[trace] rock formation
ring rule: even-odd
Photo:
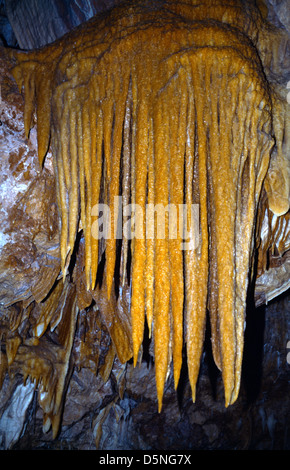
[[[102,424],[109,418],[111,409],[124,415],[119,400],[126,402],[125,410],[133,408],[124,393],[134,394],[134,374],[150,375],[154,369],[159,413],[166,404],[166,390],[174,382],[174,389],[180,389],[180,375],[186,359],[193,402],[203,352],[205,347],[207,315],[209,319],[213,360],[221,372],[226,407],[238,399],[241,379],[247,304],[254,298],[258,306],[284,292],[289,286],[289,108],[286,98],[287,89],[277,82],[280,46],[286,35],[266,22],[264,8],[243,2],[147,2],[125,3],[95,17],[49,46],[30,52],[2,48],[1,123],[3,152],[1,175],[4,190],[0,285],[1,307],[1,381],[7,383],[7,377],[22,377],[25,387],[16,389],[13,395],[29,407],[37,389],[37,399],[43,414],[43,431],[52,430],[54,439],[59,434],[67,388],[77,370],[85,380],[90,380],[89,371],[101,378],[95,390],[114,381],[118,392],[94,419],[96,446],[102,445]],[[122,208],[138,207],[144,216],[149,205],[164,208],[164,234],[160,236],[156,213],[138,220]],[[100,237],[99,207],[118,217],[108,219],[110,236]],[[198,207],[198,225],[193,225],[184,207]],[[8,445],[14,445],[13,430]],[[152,236],[146,236],[153,222]],[[144,366],[154,361],[153,369]],[[5,410],[1,419],[6,424]]]

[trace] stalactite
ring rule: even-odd
[[[219,4],[217,9],[209,2],[192,10],[192,4],[168,2],[168,8],[152,8],[150,3],[133,2],[94,19],[50,46],[34,52],[12,52],[14,76],[25,97],[25,129],[28,136],[36,107],[39,159],[42,163],[50,141],[54,156],[59,211],[61,220],[60,250],[64,283],[74,250],[77,233],[83,229],[85,244],[84,266],[87,289],[95,299],[109,329],[115,349],[122,361],[133,357],[135,366],[141,350],[145,321],[154,340],[157,397],[160,411],[166,379],[173,361],[174,381],[177,388],[181,369],[183,342],[186,342],[189,376],[194,400],[205,331],[207,308],[210,316],[214,360],[222,372],[226,407],[237,399],[240,384],[248,275],[251,269],[255,223],[258,205],[274,142],[272,124],[272,96],[253,42],[262,19],[256,12],[243,32],[238,30],[242,5]],[[129,241],[123,234],[120,266],[117,262],[118,255],[115,223],[109,222],[110,238],[100,241],[94,234],[95,208],[98,203],[107,203],[111,214],[120,209],[114,205],[117,196],[122,196],[124,205],[136,204],[141,208],[143,219],[139,226],[131,217],[131,229],[137,236]],[[189,249],[182,250],[183,235],[171,239],[172,221],[169,206],[180,207],[185,204],[189,208],[196,203],[199,208],[199,247],[192,245],[193,232],[189,234]],[[155,224],[153,237],[148,237],[145,210],[147,204],[164,207],[164,237],[158,236],[159,226]],[[130,317],[125,315],[123,291],[130,292]],[[35,331],[46,328],[51,314],[45,314],[45,320],[41,316]],[[103,253],[106,259],[101,282],[97,282]],[[180,226],[181,213],[177,211],[176,227]],[[192,225],[187,208],[187,229]],[[124,217],[122,228],[128,227],[128,219]],[[276,137],[280,143],[282,137],[277,130]],[[129,246],[131,250],[131,263],[129,267]],[[149,219],[156,221],[156,213]]]

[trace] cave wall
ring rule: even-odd
[[[92,373],[89,365],[78,364],[80,335],[77,331],[72,349],[76,362],[65,398],[61,429],[56,439],[52,439],[52,432],[43,433],[43,413],[37,402],[35,387],[29,381],[23,386],[22,378],[16,375],[11,381],[5,374],[0,395],[0,436],[1,448],[26,449],[167,449],[290,449],[289,426],[289,385],[290,369],[287,345],[289,340],[290,298],[287,292],[267,305],[256,308],[250,303],[247,314],[247,323],[241,393],[236,403],[225,410],[222,398],[222,383],[220,375],[213,363],[207,338],[198,385],[197,403],[192,403],[186,368],[182,369],[182,380],[176,393],[174,389],[172,371],[165,390],[163,411],[158,414],[152,357],[150,353],[150,344],[141,364],[136,368],[130,363],[123,365],[115,357],[110,376]],[[41,277],[37,267],[37,257],[46,256],[41,250],[43,233],[38,221],[31,221],[29,210],[36,203],[38,195],[32,195],[21,216],[22,230],[15,228],[14,245],[23,248],[17,260],[30,265],[32,284],[37,285]],[[50,27],[44,42],[50,42],[64,32],[90,16],[103,7],[99,2],[83,2],[80,12],[72,8],[71,15],[65,16],[58,29]],[[22,169],[25,165],[30,177],[37,177],[41,185],[42,174],[35,172],[32,161],[36,159],[36,137],[32,134],[30,148],[24,148],[19,158],[19,154],[15,156],[14,169],[21,194],[21,183],[26,184]],[[35,43],[28,38],[26,43],[23,37],[22,11],[15,8],[17,3],[6,1],[7,16],[15,28],[15,36],[21,48],[35,48]],[[268,1],[269,19],[278,26],[287,30],[290,24],[285,9],[286,2]],[[42,201],[41,204],[51,204],[50,212],[51,252],[53,260],[50,265],[52,280],[59,261],[54,251],[54,239],[58,234],[53,201]],[[17,285],[20,298],[29,282],[21,276],[22,266],[15,262],[14,285],[6,288],[14,293]],[[286,61],[289,42],[281,48],[280,59],[284,83],[290,74]],[[27,240],[25,236],[25,224],[34,230],[34,243],[27,252]],[[47,185],[51,169],[50,156],[48,155],[45,168]],[[24,133],[19,121],[17,132]],[[11,125],[15,125],[15,115],[12,115]],[[22,258],[25,247],[28,259]],[[100,323],[96,328],[96,332],[103,329]],[[25,15],[31,25],[34,19]],[[49,7],[56,8],[55,4],[47,2]],[[104,333],[106,354],[108,347]],[[63,9],[67,8],[67,3],[62,2]],[[41,45],[38,35],[36,45]],[[13,157],[9,156],[11,169]],[[9,35],[3,33],[9,43]],[[17,106],[22,106],[20,97]],[[26,22],[25,29],[30,30]],[[83,318],[79,318],[80,325]]]
[[[37,1],[25,0],[3,0],[0,2],[1,22],[2,25],[0,37],[4,45],[13,47],[16,45],[22,49],[34,49],[52,42],[80,24],[97,14],[110,8],[121,0],[86,0],[76,1],[62,0],[58,1],[52,0]]]

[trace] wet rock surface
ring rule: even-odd
[[[154,365],[149,340],[144,347],[143,361],[134,368],[130,361],[124,365],[114,358],[108,333],[95,308],[91,305],[92,299],[81,295],[78,301],[80,306],[72,350],[73,363],[64,403],[60,431],[54,440],[51,431],[46,431],[43,421],[44,414],[39,402],[41,387],[28,378],[25,384],[20,374],[7,374],[7,352],[1,342],[14,315],[14,332],[19,327],[17,318],[23,316],[22,331],[29,330],[40,312],[28,309],[35,301],[43,298],[53,285],[59,272],[58,222],[51,155],[47,156],[43,172],[38,168],[36,146],[36,130],[32,129],[29,142],[25,139],[23,121],[23,100],[10,77],[1,88],[1,154],[2,162],[1,179],[3,191],[0,212],[2,221],[0,237],[1,246],[0,277],[1,318],[0,341],[0,380],[3,384],[0,393],[0,449],[94,449],[113,450],[256,449],[290,449],[289,389],[290,371],[290,303],[289,290],[267,305],[248,309],[241,392],[236,403],[225,410],[221,375],[213,363],[208,330],[197,389],[197,403],[192,403],[185,358],[180,384],[175,392],[172,371],[166,385],[162,411],[158,415]],[[286,2],[270,1],[269,14],[276,25],[288,29],[284,12]],[[14,352],[21,341],[18,335],[10,337],[10,358],[14,357]],[[3,59],[0,64],[2,77],[10,74]],[[28,334],[25,347],[36,348]],[[51,335],[50,340],[56,342],[57,336]],[[268,286],[266,278],[262,291]],[[3,107],[3,99],[10,104]]]

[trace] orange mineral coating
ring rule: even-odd
[[[175,388],[177,388],[182,364],[183,330],[184,285],[183,272],[183,254],[181,249],[182,235],[179,230],[181,221],[181,214],[176,210],[176,220],[171,220],[169,214],[169,249],[170,271],[172,330],[172,350]],[[170,204],[175,204],[179,209],[183,203],[184,169],[185,142],[186,140],[186,127],[187,95],[182,93],[185,83],[184,71],[180,71],[180,73],[171,84],[173,88],[173,101],[171,101],[171,112],[169,115],[170,142],[169,146],[172,150],[170,156],[170,166],[169,170],[170,188]]]
[[[208,270],[208,255],[207,210],[207,170],[206,166],[207,154],[206,130],[204,124],[204,117],[203,113],[206,112],[204,86],[204,67],[202,58],[198,57],[196,61],[189,59],[192,70],[190,78],[190,84],[195,91],[194,96],[194,100],[190,100],[188,117],[189,121],[188,126],[188,133],[186,153],[186,164],[188,167],[188,175],[186,178],[186,203],[189,208],[193,202],[192,179],[194,179],[194,167],[196,167],[199,185],[199,206],[200,218],[201,246],[196,249],[188,249],[185,255],[186,300],[187,338],[188,367],[193,401],[195,401],[195,390],[203,344],[206,316],[206,305]],[[200,105],[195,104],[197,99]],[[204,52],[202,49],[201,53],[203,56]]]
[[[123,157],[121,162],[122,166],[122,202],[124,206],[128,206],[130,202],[130,161],[131,146],[130,148],[131,127],[130,123],[131,117],[132,93],[131,86],[129,85],[128,95],[126,102],[126,108],[124,121],[123,140]],[[121,284],[123,288],[126,282],[127,272],[128,255],[129,243],[128,237],[124,237],[122,241],[122,252],[120,272],[121,278]]]
[[[154,153],[153,130],[152,120],[149,125],[149,142],[147,166],[148,170],[147,197],[147,206],[153,209],[148,210],[146,214],[146,251],[145,284],[146,293],[145,297],[146,303],[146,315],[149,333],[149,338],[151,338],[154,307],[154,252],[155,254],[154,230],[149,231],[154,227],[154,205],[155,198],[154,189],[155,182],[154,177]]]
[[[134,240],[134,255],[132,265],[132,300],[131,309],[132,331],[134,363],[136,366],[139,351],[143,338],[145,314],[145,268],[146,252],[145,229],[145,216],[139,224],[135,219],[135,229],[136,237]],[[148,91],[148,86],[145,80],[141,82],[137,81],[137,99],[139,103],[136,113],[137,126],[136,127],[136,146],[135,150],[136,154],[135,169],[136,173],[135,178],[135,203],[139,205],[142,210],[142,214],[145,214],[146,194],[147,168],[148,138],[148,116],[147,101],[144,97]],[[137,64],[140,68],[137,73],[141,71],[141,64]],[[139,216],[136,212],[135,217]]]
[[[154,352],[157,365],[156,370],[156,382],[158,402],[158,409],[161,410],[163,392],[169,364],[170,320],[170,281],[169,262],[168,239],[168,215],[166,212],[165,217],[165,238],[159,238],[157,233],[155,239],[155,284],[154,327]],[[158,107],[154,121],[155,145],[155,166],[154,170],[155,174],[155,203],[162,204],[166,207],[168,203],[168,171],[167,154],[168,136],[164,131],[168,117],[168,110],[165,104],[162,100]],[[155,227],[158,232],[158,220]]]
[[[271,122],[272,100],[257,51],[253,45],[263,21],[259,11],[245,2],[188,0],[184,2],[169,1],[163,4],[137,1],[119,6],[92,20],[53,44],[35,52],[13,54],[15,79],[25,92],[25,129],[28,136],[35,105],[37,112],[39,159],[42,163],[50,141],[54,155],[59,209],[61,220],[60,249],[64,279],[72,256],[78,231],[84,231],[86,286],[100,302],[100,308],[108,309],[108,327],[123,358],[133,356],[135,365],[142,349],[145,318],[154,343],[158,409],[161,410],[164,387],[173,360],[174,381],[177,388],[181,368],[184,339],[186,344],[189,376],[194,401],[205,330],[207,308],[210,315],[213,355],[223,377],[226,407],[237,399],[240,383],[247,287],[251,265],[256,212],[273,145]],[[113,215],[115,198],[120,196],[124,205],[138,204],[144,216],[138,227],[142,235],[129,240],[123,235],[119,265],[114,221],[110,220],[111,237],[100,242],[94,234],[96,203],[106,203]],[[169,207],[187,204],[187,230],[191,227],[190,208],[193,203],[199,206],[199,247],[191,245],[195,234],[189,232],[189,249],[182,250],[183,235],[179,231],[181,212],[174,223]],[[164,207],[164,237],[158,237],[159,229],[156,212],[146,219],[146,204]],[[114,307],[121,302],[124,288],[130,290],[130,322],[123,311],[112,318]],[[102,282],[96,283],[103,248],[105,263]],[[148,228],[147,222],[154,223],[153,237],[146,237]],[[128,218],[124,217],[121,228],[128,227]],[[131,333],[132,343],[122,344]],[[177,237],[170,236],[177,227]]]

